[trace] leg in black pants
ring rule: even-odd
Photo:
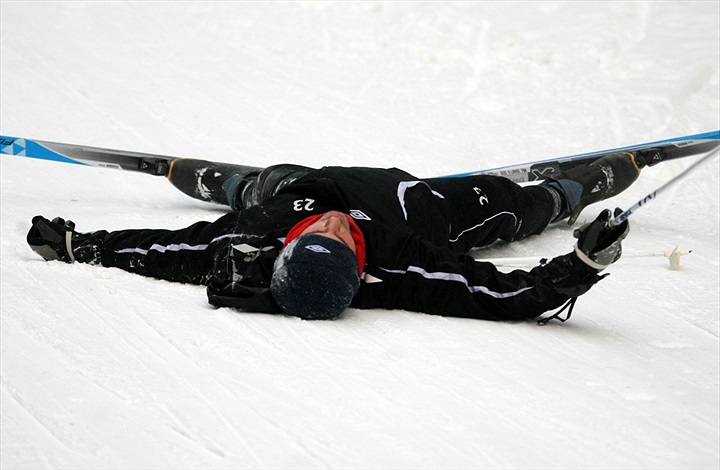
[[[553,214],[554,204],[551,194],[544,188],[537,186],[523,187],[505,178],[483,175],[458,178],[436,178],[424,180],[433,190],[442,195],[445,208],[445,214],[449,222],[449,245],[458,251],[465,252],[476,247],[488,246],[498,240],[510,241],[519,240],[528,236],[541,233],[547,226]]]

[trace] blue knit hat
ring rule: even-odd
[[[298,237],[286,246],[275,261],[270,287],[273,298],[285,313],[308,320],[319,319],[333,319],[339,316],[350,304],[359,289],[360,281],[357,259],[352,250],[343,243],[321,235],[307,234]]]

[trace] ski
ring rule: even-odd
[[[669,160],[705,154],[712,151],[720,146],[720,130],[709,132],[618,148],[551,159],[530,162],[465,173],[454,174],[444,176],[449,178],[476,175],[492,175],[505,177],[517,183],[524,183],[546,179],[579,165],[589,164],[596,160],[605,156],[620,152],[633,153],[637,163],[640,167],[651,166]]]
[[[520,183],[542,180],[578,165],[588,164],[609,154],[621,152],[630,152],[634,154],[637,162],[641,167],[654,165],[664,161],[704,154],[720,147],[720,130],[685,136],[624,147],[545,160],[541,160],[477,171],[443,176],[448,178],[483,174],[501,176]],[[172,162],[184,157],[167,156],[119,150],[5,136],[0,136],[0,154],[106,168],[120,169],[167,177],[171,173]],[[203,164],[220,166],[229,170],[234,164],[203,161]],[[171,182],[177,178],[170,178]]]
[[[167,176],[171,162],[178,157],[173,157],[126,151],[37,140],[5,136],[0,136],[0,154],[39,159],[89,166],[135,171],[158,176]]]

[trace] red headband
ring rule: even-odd
[[[353,240],[355,244],[355,253],[360,273],[361,275],[363,272],[366,258],[364,236],[355,222],[348,214],[342,214],[348,219]],[[291,228],[286,236],[283,246],[283,248],[289,244],[293,240],[297,238],[308,227],[321,218],[324,214],[310,216],[300,221]]]

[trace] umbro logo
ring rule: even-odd
[[[309,245],[304,248],[317,253],[331,253],[331,251],[324,247],[320,245]]]
[[[353,209],[349,211],[349,215],[353,218],[357,220],[371,220],[371,218],[361,211],[356,209]]]

